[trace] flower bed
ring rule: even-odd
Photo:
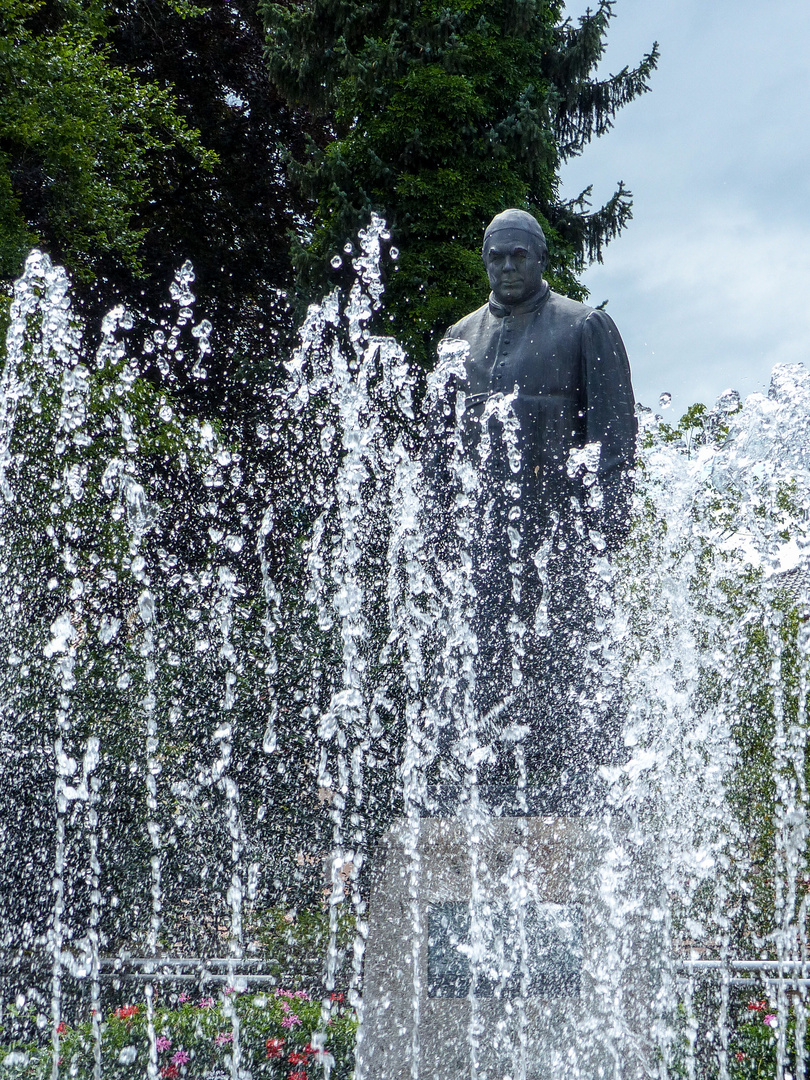
[[[332,1080],[349,1080],[353,1069],[356,1017],[344,1004],[342,995],[333,995],[329,1022],[323,1027],[320,1001],[313,1001],[307,992],[279,990],[264,994],[240,994],[227,990],[220,1000],[181,994],[169,1005],[156,1004],[153,1018],[158,1075],[166,1080],[213,1080],[230,1076],[235,1045],[238,1041],[241,1066],[256,1076],[282,1080],[312,1080],[323,1075],[323,1065],[329,1066]],[[150,1051],[146,1005],[134,1004],[117,1008],[101,1022],[101,1074],[105,1079],[140,1080],[147,1075]],[[93,1078],[96,1048],[91,1021],[71,1026],[61,1022],[58,1029],[60,1062],[65,1075],[82,1080]],[[45,1078],[51,1075],[53,1050],[50,1041],[47,1046],[26,1044],[0,1046],[3,1077]]]
[[[748,1002],[746,1019],[733,1034],[730,1047],[730,1073],[734,1080],[770,1080],[777,1075],[777,1035],[779,1021],[776,1009],[763,999]],[[789,1008],[785,1033],[786,1075],[796,1075],[794,1058],[796,1049],[796,1024],[794,1008]],[[805,1053],[808,1057],[809,1047],[805,1044]]]

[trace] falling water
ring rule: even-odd
[[[427,992],[423,956],[430,920],[422,895],[435,871],[424,845],[444,828],[466,859],[468,935],[456,944],[470,979],[462,1028],[447,1041],[463,1046],[465,1076],[491,1077],[490,1048],[511,1080],[543,1075],[618,1076],[739,1076],[741,994],[766,997],[773,1014],[773,1075],[802,1075],[805,1067],[808,615],[806,560],[810,514],[810,376],[801,366],[776,368],[769,395],[728,395],[678,429],[641,408],[633,531],[624,550],[609,561],[595,540],[590,562],[602,604],[595,658],[605,696],[622,691],[626,759],[601,770],[604,801],[578,824],[600,951],[582,967],[593,990],[592,1014],[530,997],[533,912],[545,903],[526,760],[532,731],[510,717],[507,696],[498,733],[477,708],[480,648],[474,564],[482,481],[497,432],[514,478],[521,467],[511,396],[488,402],[473,456],[464,444],[463,345],[444,341],[434,373],[420,378],[394,340],[368,330],[382,303],[381,245],[386,227],[377,217],[335,261],[351,263],[355,283],[311,307],[281,384],[270,389],[256,439],[289,468],[269,478],[212,423],[188,418],[169,393],[145,386],[144,365],[153,363],[169,385],[186,349],[193,378],[205,381],[211,325],[194,319],[193,268],[184,264],[172,285],[173,319],[137,346],[132,315],[118,308],[105,318],[96,352],[89,356],[64,272],[32,254],[12,302],[0,407],[0,530],[3,534],[4,783],[28,762],[51,761],[49,802],[37,840],[51,862],[18,878],[39,883],[39,927],[15,924],[12,896],[3,912],[4,949],[16,962],[46,945],[50,961],[50,1074],[59,1078],[62,1031],[82,1007],[70,987],[89,987],[92,1075],[102,1076],[105,952],[144,954],[147,1047],[124,1046],[118,1063],[160,1075],[156,1010],[191,876],[183,855],[201,862],[193,896],[211,899],[214,926],[200,950],[204,968],[225,941],[227,989],[244,992],[248,942],[264,908],[303,903],[289,882],[289,791],[306,787],[318,817],[297,866],[326,867],[308,902],[327,911],[321,1027],[311,1038],[316,1051],[328,1050],[340,991],[360,1018],[356,1052],[363,1076],[382,1008],[363,988],[378,984],[374,891],[384,859],[401,858],[406,939],[397,942],[402,988],[390,1005],[402,1051],[390,1075],[424,1075]],[[530,580],[549,573],[548,552],[523,549],[520,485],[514,480],[506,530],[511,611],[503,660],[515,696],[523,692],[527,637],[519,603]],[[441,431],[456,502],[437,548],[426,452]],[[114,881],[119,800],[131,817],[140,884],[122,898]],[[515,816],[488,803],[481,778],[498,753],[514,762]],[[234,1080],[251,1070],[235,994],[223,994],[228,1069]],[[773,962],[772,981],[736,986],[741,960]],[[172,505],[154,460],[171,461],[189,505]],[[17,983],[41,1013],[45,983],[33,976]],[[504,867],[489,865],[507,826],[514,838]],[[585,448],[568,468],[595,478],[592,449]],[[180,949],[206,936],[191,914]],[[501,1018],[496,1027],[478,985],[489,985]],[[187,526],[194,540],[175,550],[172,537]]]

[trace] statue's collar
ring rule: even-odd
[[[495,298],[494,294],[490,292],[489,307],[491,313],[499,318],[511,315],[517,315],[534,312],[547,300],[551,289],[545,280],[540,290],[531,297],[518,304],[508,307],[502,304]]]
[[[495,299],[495,293],[489,293],[489,310],[500,319],[505,315],[524,315],[531,311],[537,311],[549,297],[550,290],[548,281],[544,281],[539,291],[527,299],[513,305],[509,308]]]

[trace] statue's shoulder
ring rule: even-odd
[[[467,339],[470,334],[474,334],[480,330],[487,319],[489,314],[489,304],[486,303],[479,308],[465,316],[450,327],[445,334],[445,338],[454,338]]]
[[[583,326],[587,323],[588,327],[592,333],[618,333],[610,315],[602,308],[595,308],[551,291],[549,298],[549,305],[554,317],[563,320],[570,325],[577,324]]]
[[[584,322],[596,309],[585,304],[550,290],[547,305],[555,316],[561,317],[573,322],[577,321]]]

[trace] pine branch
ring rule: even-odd
[[[588,9],[580,19],[577,28],[567,19],[553,30],[552,48],[543,55],[543,74],[554,86],[567,86],[579,83],[588,78],[605,51],[605,38],[610,20],[613,16],[614,0],[602,0],[594,13]]]
[[[613,119],[619,109],[640,95],[649,91],[649,77],[657,65],[659,53],[657,43],[635,68],[626,68],[602,81],[584,81],[571,86],[562,94],[557,86],[550,96],[550,111],[561,160],[579,155],[591,139],[605,134],[613,125]]]
[[[587,213],[592,187],[588,188],[575,198],[557,205],[550,215],[550,221],[565,243],[572,246],[575,272],[580,272],[590,263],[596,261],[601,263],[603,250],[611,240],[617,237],[632,218],[632,194],[621,180],[617,189],[609,201],[597,211]]]

